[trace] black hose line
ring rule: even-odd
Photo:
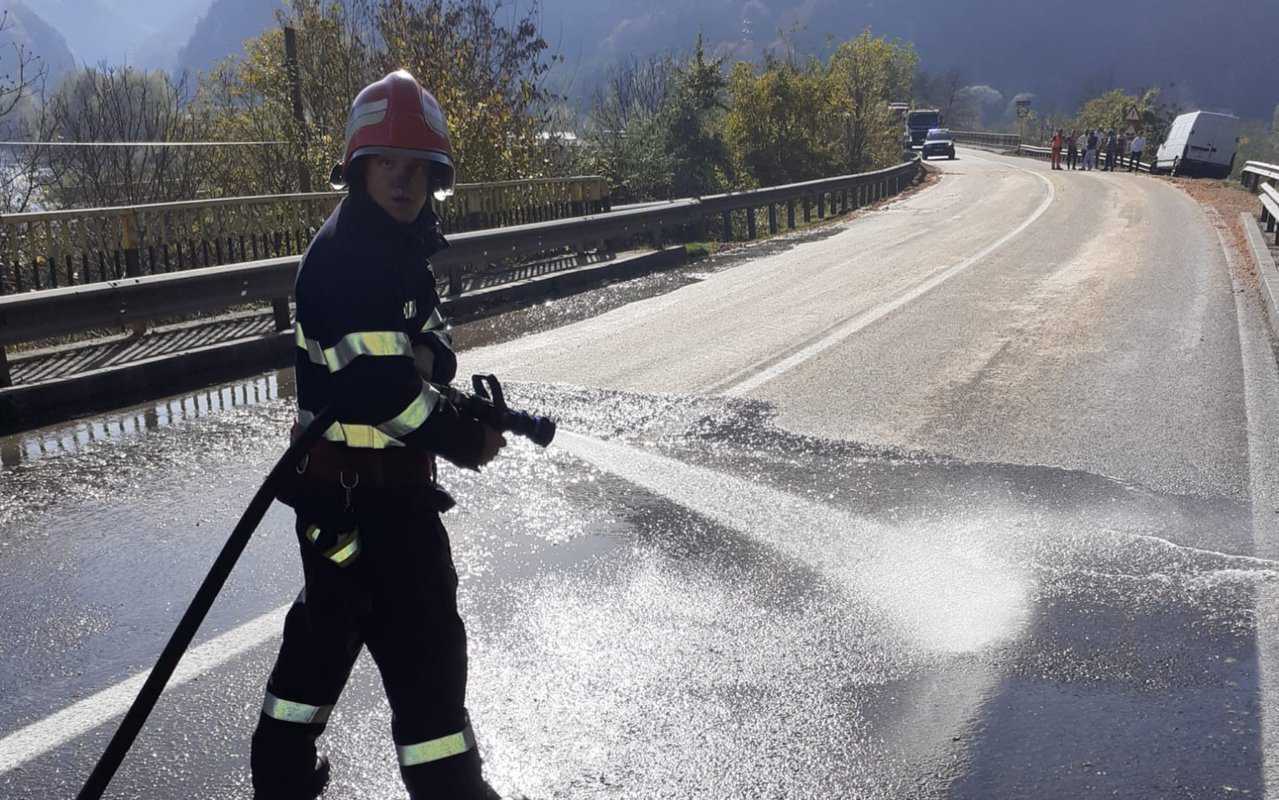
[[[277,462],[243,514],[177,626],[138,694],[78,795],[76,800],[99,800],[129,750],[240,556],[274,499],[275,487],[281,476],[296,468],[305,453],[309,451],[335,419],[335,411],[326,408],[311,422]]]

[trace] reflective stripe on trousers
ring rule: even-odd
[[[462,731],[419,743],[397,746],[397,752],[400,765],[408,767],[440,760],[465,753],[476,746],[472,727],[468,724]]]
[[[267,716],[280,721],[304,724],[321,724],[326,723],[333,709],[333,705],[319,706],[293,701],[285,700],[274,695],[268,690],[265,696],[262,713]]]
[[[346,566],[354,557],[359,555],[361,548],[358,527],[345,533],[339,534],[334,545],[325,551],[323,555],[338,566]],[[316,544],[322,534],[322,530],[316,525],[310,525],[306,531],[306,537],[311,543]]]

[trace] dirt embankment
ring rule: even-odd
[[[1256,216],[1259,207],[1256,195],[1246,190],[1239,184],[1233,181],[1209,180],[1182,178],[1168,179],[1204,206],[1217,211],[1220,219],[1219,226],[1226,241],[1234,250],[1237,256],[1235,260],[1236,268],[1241,274],[1235,276],[1249,286],[1256,288],[1259,282],[1257,266],[1240,220],[1241,211]]]

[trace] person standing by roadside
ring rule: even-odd
[[[1128,142],[1125,133],[1119,133],[1117,140],[1117,146],[1116,150],[1118,163],[1119,168],[1124,168],[1124,160],[1128,153]]]
[[[1106,136],[1105,145],[1105,170],[1113,172],[1115,167],[1115,162],[1117,147],[1116,133],[1115,129],[1111,129]]]
[[[1099,142],[1098,136],[1095,130],[1090,129],[1087,134],[1084,162],[1084,167],[1086,171],[1092,171],[1096,167]]]
[[[1058,129],[1051,140],[1051,160],[1052,164],[1051,168],[1054,170],[1062,170],[1061,161],[1064,139],[1062,130]]]
[[[1145,145],[1145,140],[1143,135],[1139,134],[1135,136],[1130,144],[1130,149],[1129,172],[1135,172],[1139,171]]]
[[[1079,158],[1077,132],[1072,130],[1068,136],[1066,141],[1067,151],[1066,161],[1068,170],[1077,170]]]

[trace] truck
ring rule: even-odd
[[[939,109],[916,109],[909,111],[906,115],[906,129],[904,138],[907,148],[922,147],[930,130],[941,128],[943,124],[943,115]]]
[[[1232,172],[1239,139],[1239,119],[1233,115],[1201,111],[1195,111],[1178,116],[1174,121],[1163,144],[1159,147],[1153,163],[1153,171],[1190,176],[1225,178]]]

